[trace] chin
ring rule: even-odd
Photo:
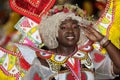
[[[68,43],[67,46],[70,47],[76,46],[77,44],[72,43]]]

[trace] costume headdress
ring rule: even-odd
[[[46,14],[48,15],[43,16],[40,23],[39,29],[41,34],[43,38],[43,40],[46,46],[47,46],[52,49],[57,47],[58,45],[58,41],[57,43],[56,37],[58,37],[58,31],[59,27],[63,20],[64,21],[66,19],[70,18],[74,20],[77,20],[79,24],[81,24],[85,26],[88,26],[93,23],[91,20],[87,20],[91,18],[89,16],[88,18],[85,14],[85,12],[76,5],[77,6],[69,4],[65,4],[63,5],[56,5]],[[80,39],[78,45],[84,45],[85,41],[87,41],[87,39],[83,33],[82,33],[83,31],[81,30],[80,36],[81,34]]]

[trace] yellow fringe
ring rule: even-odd
[[[120,0],[114,0],[115,2],[114,6],[115,8],[114,13],[115,11],[114,15],[114,19],[109,32],[109,38],[114,45],[120,49],[120,7],[119,3],[120,5]]]
[[[16,80],[16,78],[14,77],[5,75],[0,69],[0,80]]]

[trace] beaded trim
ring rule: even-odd
[[[30,18],[36,22],[39,23],[40,21],[41,16],[49,10],[49,8],[51,8],[55,1],[56,0],[50,0],[48,3],[40,13],[41,14],[36,15],[38,14],[34,14],[34,12],[32,12],[28,11],[23,8],[22,8],[16,4],[16,0],[10,0],[10,5],[12,9],[21,14]],[[32,0],[28,0],[29,3],[33,5],[32,6],[36,7],[41,3],[39,2],[43,2],[39,0],[40,1],[37,0],[37,6],[36,3],[35,4]],[[39,3],[39,4],[38,5],[38,3]]]
[[[73,57],[73,58],[77,58],[81,60],[86,60],[88,57],[88,53],[86,52],[80,51],[80,50],[74,54]]]
[[[47,61],[49,65],[51,70],[54,71],[59,72],[61,68],[61,64],[58,64],[49,59]]]
[[[55,55],[53,53],[50,59],[50,61],[51,61],[56,64],[63,64],[67,61],[69,57],[67,56]]]
[[[11,74],[2,66],[0,66],[0,68],[7,76],[11,76],[16,78],[16,80],[19,80],[20,74],[19,72],[15,74]]]
[[[18,57],[22,57],[21,53],[15,53],[12,51],[7,50],[1,47],[0,46],[0,51],[4,51],[2,52],[7,53]]]
[[[41,1],[42,0],[38,0],[35,2],[31,0],[28,0],[29,3],[35,7],[38,7]]]

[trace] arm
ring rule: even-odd
[[[100,33],[91,27],[87,27],[86,29],[86,27],[82,27],[83,31],[84,29],[85,34],[88,38],[94,42],[97,42],[95,41],[100,42],[101,46],[105,48],[107,51],[109,55],[109,56],[111,59],[113,63],[113,70],[115,74],[120,74],[120,61],[119,63],[120,59],[120,50],[115,46],[108,40],[106,39],[107,40],[103,40],[104,38],[104,36]]]
[[[116,48],[111,42],[105,47],[110,57],[113,62],[113,69],[115,74],[120,74],[120,61],[119,63],[120,59],[120,49]]]

